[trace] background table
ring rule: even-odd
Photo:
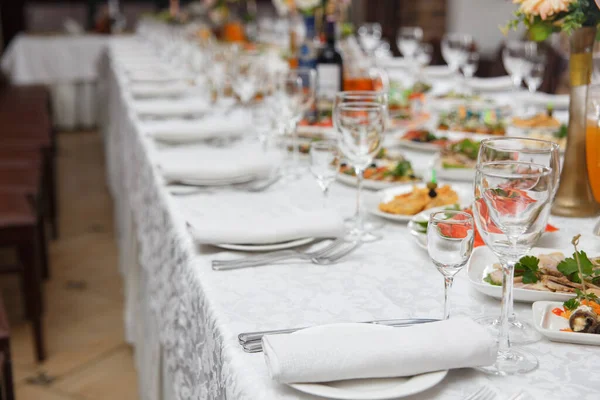
[[[69,130],[77,128],[89,128],[96,125],[96,112],[97,98],[96,87],[98,64],[109,40],[109,36],[97,35],[55,35],[47,36],[20,34],[12,41],[2,57],[1,66],[4,73],[8,75],[12,83],[21,85],[36,84],[48,85],[51,89],[53,106],[54,122],[58,128]]]
[[[262,354],[245,354],[237,342],[239,332],[339,322],[410,317],[441,317],[443,305],[443,278],[415,242],[404,224],[388,224],[382,229],[383,240],[363,246],[341,263],[330,266],[294,263],[217,273],[210,268],[211,259],[225,257],[229,253],[212,247],[196,245],[187,230],[183,206],[202,207],[208,196],[218,196],[225,208],[229,196],[247,196],[249,213],[253,205],[276,192],[285,194],[291,201],[305,201],[321,205],[320,189],[309,174],[293,184],[274,185],[268,192],[253,194],[218,189],[216,193],[181,197],[170,196],[155,163],[159,148],[145,133],[144,124],[133,111],[127,80],[119,65],[119,55],[141,43],[130,39],[117,39],[111,43],[101,77],[108,101],[104,126],[109,184],[115,203],[122,271],[125,281],[127,337],[135,346],[142,399],[226,399],[230,400],[313,399],[308,396],[273,382],[268,375]],[[597,399],[600,389],[597,367],[597,348],[549,342],[545,339],[527,348],[540,359],[540,368],[529,374],[513,377],[489,377],[472,370],[452,370],[443,383],[424,393],[414,396],[410,400],[441,399],[460,400],[483,384],[495,385],[506,397],[524,388],[538,399]],[[464,270],[456,278],[452,297],[453,313],[475,317],[499,314],[499,301],[484,296],[470,286]],[[551,217],[551,221],[561,231],[547,236],[545,243],[568,249],[572,235],[583,232],[581,247],[592,254],[600,252],[600,243],[591,234],[593,219],[568,219]],[[356,189],[335,183],[331,189],[330,205],[346,215],[352,214]],[[406,151],[406,156],[418,167],[429,165],[434,154]],[[515,309],[521,319],[531,320],[531,304],[517,303]],[[469,183],[457,183],[456,187],[471,191]]]

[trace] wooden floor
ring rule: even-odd
[[[137,400],[137,383],[131,348],[124,342],[122,281],[118,269],[118,257],[114,237],[112,203],[105,184],[103,145],[98,133],[60,133],[58,157],[60,220],[60,239],[50,244],[51,279],[45,285],[46,312],[45,323],[48,358],[41,366],[34,361],[32,341],[28,323],[24,321],[17,278],[7,275],[0,276],[0,287],[11,317],[12,345],[17,400]]]

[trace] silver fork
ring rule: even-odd
[[[295,252],[293,253],[282,253],[273,255],[267,258],[251,259],[241,261],[235,264],[217,265],[213,262],[213,270],[231,270],[268,265],[278,261],[282,261],[292,259],[308,260],[314,264],[323,265],[328,265],[333,264],[359,247],[360,242],[346,242],[342,240],[341,243],[330,246],[327,246],[331,248],[324,249],[319,252],[321,254]]]
[[[468,396],[465,400],[494,400],[497,396],[495,392],[488,386],[483,386],[480,388],[475,392]]]

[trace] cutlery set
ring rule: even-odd
[[[254,193],[263,192],[278,182],[281,178],[281,174],[277,174],[273,176],[265,179],[251,181],[238,184],[232,184],[224,180],[222,185],[216,182],[211,185],[188,185],[179,183],[175,184],[170,184],[166,187],[169,189],[169,193],[174,196],[184,196],[193,195],[201,193],[214,193],[213,187],[225,187],[232,188],[236,190]]]

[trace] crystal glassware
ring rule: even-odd
[[[537,44],[534,42],[522,40],[511,40],[506,42],[505,46],[502,52],[502,59],[504,67],[510,76],[515,90],[520,88],[524,78],[528,75],[528,71],[531,65],[526,60],[537,52]]]
[[[539,367],[537,359],[533,354],[512,348],[509,333],[509,314],[512,310],[511,305],[515,265],[535,244],[545,228],[549,212],[545,212],[552,201],[554,186],[552,168],[529,162],[510,160],[502,161],[477,162],[476,169],[473,210],[474,219],[479,233],[485,243],[500,260],[503,274],[502,299],[497,360],[492,366],[478,368],[483,372],[495,375],[510,375],[526,373]]]
[[[471,35],[462,33],[448,33],[443,36],[441,46],[442,56],[457,79],[459,78],[459,71],[461,66],[465,64],[467,58],[469,53],[474,47],[474,40]]]
[[[429,43],[419,43],[415,55],[415,59],[417,67],[416,81],[423,79],[423,69],[430,64],[433,56],[433,46]]]
[[[512,160],[516,161],[529,162],[548,167],[552,169],[551,178],[553,189],[551,200],[542,212],[548,214],[557,189],[560,176],[560,157],[558,144],[548,141],[526,138],[496,138],[482,141],[478,156],[478,162],[507,161]],[[513,301],[512,296],[509,302],[509,332],[512,344],[523,345],[538,341],[541,337],[535,328],[529,322],[518,320],[513,310]],[[499,317],[483,317],[477,321],[495,331],[499,331],[500,321]]]
[[[423,37],[423,30],[419,27],[402,27],[398,29],[396,39],[397,47],[409,63],[410,67],[415,70],[419,67],[416,58],[419,46]]]
[[[437,269],[444,277],[444,319],[448,319],[450,314],[450,303],[449,299],[454,277],[464,266],[468,261],[472,253],[474,240],[474,222],[471,215],[461,211],[448,210],[432,213],[430,216],[427,231],[427,246],[429,255]]]
[[[337,145],[335,141],[327,140],[312,143],[309,151],[310,161],[310,170],[317,182],[323,193],[324,201],[324,206],[326,206],[329,188],[330,184],[334,181],[338,170],[339,158],[337,151]]]
[[[378,48],[382,35],[382,26],[378,23],[365,23],[359,27],[358,31],[358,35],[360,43],[363,48],[368,55],[373,55],[375,50]]]
[[[355,217],[355,223],[346,238],[353,241],[372,241],[380,238],[364,228],[361,206],[361,194],[364,170],[370,165],[381,147],[382,137],[387,121],[387,105],[383,105],[374,101],[368,102],[341,102],[336,105],[333,114],[337,130],[338,140],[338,146],[341,153],[354,168],[357,179],[357,203]]]
[[[480,57],[478,52],[474,51],[470,51],[467,55],[464,64],[461,65],[461,70],[464,76],[467,80],[472,78],[475,74],[478,68]]]

